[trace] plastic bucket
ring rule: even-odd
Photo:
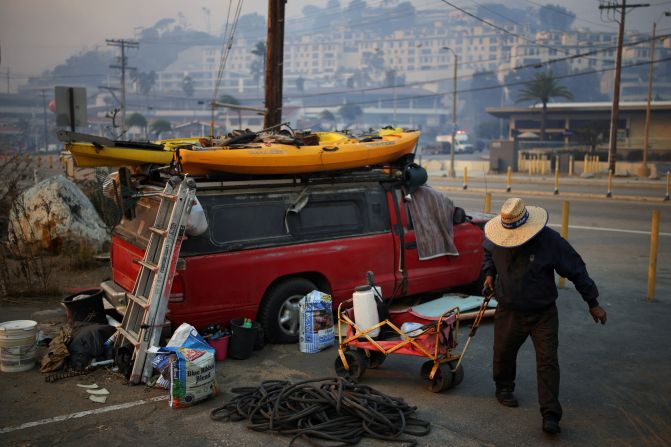
[[[0,370],[4,372],[16,372],[27,371],[33,368],[35,364],[37,324],[37,321],[27,320],[16,320],[5,322],[0,324]]]
[[[66,309],[69,321],[76,322],[87,322],[104,324],[108,324],[104,309],[103,300],[104,292],[101,288],[83,291],[69,296],[63,299],[62,303]],[[85,298],[77,298],[83,296]]]
[[[209,344],[215,349],[215,361],[222,361],[227,358],[230,336],[226,336],[215,339],[209,340]]]
[[[258,331],[260,326],[258,322],[252,321],[252,328],[247,328],[243,327],[244,319],[234,319],[230,321],[231,335],[228,350],[228,356],[235,359],[246,359],[251,356],[256,340]]]

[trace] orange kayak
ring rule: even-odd
[[[413,152],[420,135],[419,131],[406,132],[399,129],[391,131],[387,130],[374,137],[369,137],[359,140],[347,135],[334,132],[318,132],[319,144],[300,146],[269,140],[248,143],[237,147],[215,147],[198,150],[179,149],[178,158],[183,172],[196,175],[218,172],[241,174],[296,174],[351,169],[374,165],[383,165],[391,163]]]

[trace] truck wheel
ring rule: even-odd
[[[303,278],[292,278],[279,283],[272,288],[269,292],[261,306],[259,313],[259,321],[263,327],[265,332],[266,338],[270,343],[298,343],[300,314],[299,311],[299,301],[307,294],[312,291],[318,289],[313,282]]]

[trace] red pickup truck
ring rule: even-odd
[[[483,256],[483,220],[470,219],[462,212],[455,213],[454,238],[460,256],[446,256],[420,261],[413,227],[402,187],[398,180],[380,172],[323,179],[200,183],[196,194],[203,207],[209,226],[204,234],[184,240],[170,297],[168,318],[174,326],[186,321],[198,328],[211,323],[226,324],[232,318],[249,317],[261,322],[268,341],[278,343],[297,342],[299,324],[298,301],[309,291],[316,289],[332,294],[335,305],[351,297],[355,287],[365,282],[366,271],[372,271],[385,297],[416,295],[444,291],[476,282],[480,275]],[[112,280],[102,284],[110,301],[122,309],[125,291],[132,291],[139,267],[136,261],[141,259],[149,237],[148,228],[154,223],[158,200],[144,196],[136,206],[134,219],[122,221],[113,231],[111,248]]]

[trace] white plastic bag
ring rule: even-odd
[[[332,307],[332,299],[330,295],[314,290],[308,294],[301,300],[299,305],[300,315],[300,324],[299,347],[301,352],[308,353],[314,353],[324,349],[333,345],[335,340]]]
[[[204,233],[208,228],[208,224],[204,210],[197,198],[194,198],[194,203],[188,216],[185,231],[188,236],[198,236]]]

